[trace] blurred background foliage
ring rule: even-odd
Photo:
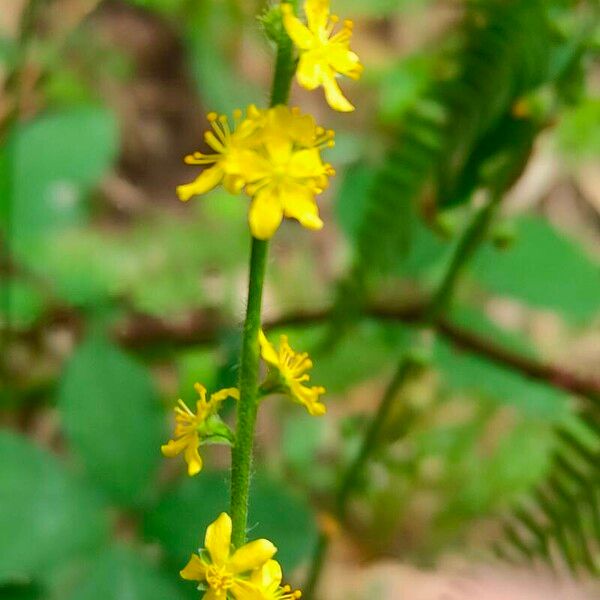
[[[328,155],[339,175],[322,203],[327,228],[317,236],[286,222],[274,241],[266,291],[265,320],[274,331],[289,331],[292,344],[315,355],[314,381],[328,387],[328,415],[318,421],[283,403],[273,403],[260,418],[250,534],[274,540],[284,567],[301,582],[324,513],[331,509],[335,486],[358,447],[367,422],[403,352],[418,345],[425,367],[399,392],[373,459],[360,476],[339,543],[359,562],[387,556],[429,567],[449,556],[472,558],[488,552],[519,564],[542,561],[580,577],[600,569],[600,379],[600,90],[598,5],[592,0],[337,0],[334,10],[356,20],[356,47],[367,67],[362,81],[345,85],[358,110],[350,116],[330,114],[319,95],[293,89],[293,101],[337,131],[337,145]],[[207,525],[227,504],[227,454],[208,448],[209,471],[190,481],[179,464],[162,460],[158,447],[167,437],[175,398],[192,401],[195,380],[212,387],[234,385],[249,243],[245,203],[222,192],[180,206],[173,187],[195,176],[180,158],[199,145],[206,110],[228,111],[251,102],[264,104],[273,61],[257,17],[266,7],[257,0],[10,0],[0,16],[0,183],[2,342],[0,361],[0,598],[91,600],[194,598],[198,593],[176,576]],[[452,303],[424,328],[423,308],[451,263],[469,219],[487,201],[495,218],[473,249]]]

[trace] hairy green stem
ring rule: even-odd
[[[236,442],[232,452],[230,500],[230,509],[233,527],[232,542],[235,547],[239,547],[245,543],[247,527],[255,426],[260,396],[258,386],[260,355],[258,339],[261,323],[262,294],[268,255],[268,242],[253,238],[251,250],[247,308],[243,332],[239,384],[240,398],[237,404]],[[270,105],[286,104],[294,71],[292,42],[283,30],[278,42]]]
[[[234,546],[238,547],[244,544],[246,536],[250,479],[252,460],[254,433],[258,404],[259,349],[258,338],[261,322],[262,293],[268,254],[268,242],[253,238],[251,252],[247,310],[243,333],[239,386],[240,396],[237,406],[237,421],[236,442],[232,452],[231,483],[231,516],[233,524],[232,539]]]
[[[270,105],[275,106],[279,104],[286,104],[288,101],[292,79],[295,73],[296,65],[294,58],[293,44],[291,40],[283,30],[278,43],[275,66],[275,72],[276,76],[273,78],[271,92]]]
[[[387,420],[395,399],[412,372],[415,363],[410,351],[401,360],[379,403],[377,410],[365,433],[357,454],[345,471],[336,494],[334,509],[338,520],[343,521],[346,515],[347,504],[359,478],[377,446],[383,428]],[[494,194],[483,206],[476,211],[460,236],[445,272],[428,306],[423,327],[434,324],[448,308],[460,276],[478,247],[484,239],[495,210],[501,198],[501,194]],[[312,600],[316,591],[330,541],[329,536],[323,531],[317,540],[304,590],[304,597],[308,600]]]

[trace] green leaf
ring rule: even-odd
[[[163,440],[163,415],[148,371],[100,335],[92,333],[77,350],[67,367],[60,384],[59,405],[67,436],[72,445],[79,453],[88,470],[115,500],[129,504],[135,503],[151,484],[153,476],[160,460],[160,445]]]
[[[7,205],[3,211],[3,226],[7,233],[11,248],[19,256],[34,265],[45,235],[82,222],[86,216],[85,197],[112,163],[117,151],[117,134],[115,121],[111,114],[102,109],[87,107],[50,114],[20,125],[13,130],[8,147],[11,186]]]
[[[349,166],[344,175],[340,189],[336,199],[336,206],[338,219],[342,228],[351,240],[355,241],[360,231],[360,227],[365,213],[369,190],[373,183],[375,174],[373,170],[361,163]]]
[[[149,538],[159,540],[165,549],[174,565],[181,567],[187,562],[190,554],[203,546],[206,527],[222,512],[228,510],[228,495],[227,476],[221,472],[202,472],[197,479],[186,479],[175,489],[166,495],[158,507],[146,516],[143,529]],[[277,558],[287,572],[297,566],[299,562],[308,556],[316,537],[316,525],[311,511],[304,498],[290,491],[286,484],[258,475],[253,480],[252,485],[248,540],[264,537],[272,541],[278,548]]]
[[[18,583],[14,584],[0,585],[0,600],[42,600],[44,597],[44,592],[39,586],[34,583],[25,583],[21,584]]]
[[[89,574],[73,594],[69,596],[69,600],[180,600],[186,597],[185,592],[184,582],[179,586],[166,575],[143,559],[138,552],[126,548],[117,547],[109,549],[90,565],[90,570]]]
[[[230,55],[231,45],[236,43],[235,37],[239,34],[242,23],[238,21],[240,14],[231,5],[213,0],[194,4],[194,10],[187,20],[186,42],[188,47],[188,56],[191,62],[191,71],[206,104],[214,110],[230,114],[235,110],[253,103],[260,104],[262,93],[259,89],[239,73],[235,72],[234,62]]]
[[[0,292],[0,323],[8,323],[11,328],[17,329],[30,327],[36,321],[43,311],[44,305],[44,299],[41,292],[37,287],[26,281],[18,278],[12,278],[6,283],[4,288]]]
[[[93,551],[103,543],[107,533],[107,521],[97,497],[77,479],[69,474],[56,459],[24,438],[3,430],[0,434],[0,548],[0,581],[17,583],[23,579],[48,577],[53,568],[61,566],[65,561]]]
[[[558,127],[557,134],[560,148],[568,159],[596,159],[600,154],[600,98],[588,98],[583,102],[565,113]]]
[[[436,55],[429,51],[407,57],[385,69],[377,76],[381,78],[379,89],[379,109],[382,119],[391,125],[395,125],[405,112],[414,106],[415,102],[423,95],[434,74],[433,70],[436,64]]]
[[[297,494],[289,488],[289,484],[264,477],[255,477],[251,494],[249,518],[250,537],[254,539],[263,537],[272,541],[278,547],[277,559],[282,565],[288,574],[304,560],[308,558],[316,540],[317,534],[317,528],[313,513],[305,495]]]
[[[538,217],[528,216],[516,221],[517,238],[511,248],[501,252],[489,247],[483,248],[474,261],[474,276],[493,293],[512,297],[534,307],[556,310],[571,321],[583,321],[591,319],[600,309],[600,265],[591,259],[576,242],[554,228],[546,221]]]
[[[536,419],[542,419],[549,423],[560,423],[568,414],[568,396],[555,388],[529,379],[513,370],[499,366],[479,356],[461,351],[444,340],[437,340],[434,353],[435,362],[443,373],[445,382],[452,388],[466,392],[483,395],[500,404],[512,405],[519,409],[523,414]]]
[[[163,497],[159,505],[145,516],[143,525],[144,533],[151,541],[158,540],[167,554],[174,568],[183,568],[192,553],[203,547],[206,527],[222,512],[227,510],[229,502],[226,474],[222,472],[210,472],[202,471],[197,477],[184,479]]]

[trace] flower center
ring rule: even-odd
[[[233,575],[227,571],[225,567],[222,566],[210,565],[207,570],[206,575],[206,580],[211,589],[213,589],[218,595],[226,592],[233,584]]]

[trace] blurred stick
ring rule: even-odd
[[[518,353],[492,340],[459,325],[446,318],[437,318],[433,324],[434,329],[442,336],[460,348],[483,357],[499,365],[518,372],[526,377],[588,399],[597,405],[600,401],[600,377],[579,375],[565,368]],[[114,335],[120,344],[134,350],[147,349],[151,351],[158,346],[197,346],[218,344],[221,332],[227,327],[213,311],[200,311],[189,316],[184,322],[171,322],[149,317],[134,316],[116,329]],[[364,317],[378,320],[418,324],[423,322],[426,308],[425,302],[402,307],[366,306],[363,312]],[[332,315],[331,309],[290,313],[264,322],[265,331],[288,327],[317,325],[329,321]]]

